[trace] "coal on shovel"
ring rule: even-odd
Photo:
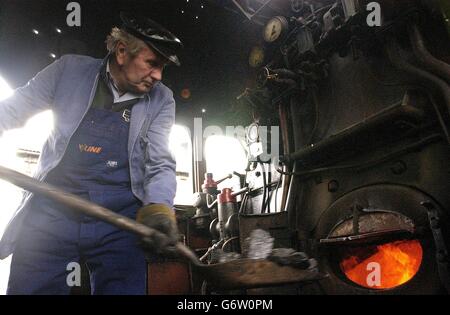
[[[216,288],[221,289],[246,288],[269,286],[306,281],[319,280],[325,276],[317,271],[316,265],[306,269],[301,269],[286,265],[280,265],[273,261],[264,259],[242,259],[216,264],[202,264],[194,252],[182,243],[176,243],[176,249],[180,256],[192,264],[194,271]],[[69,193],[63,191],[53,186],[4,167],[0,166],[0,178],[33,193],[45,196],[59,203],[72,208],[85,214],[109,223],[124,230],[132,232],[143,238],[164,237],[160,232],[91,202]]]

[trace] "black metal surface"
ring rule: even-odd
[[[450,91],[449,86],[447,82],[432,74],[426,71],[415,66],[406,60],[404,55],[401,55],[399,46],[397,42],[392,41],[388,43],[387,48],[388,54],[390,59],[398,68],[403,70],[412,76],[411,80],[408,80],[410,84],[416,81],[424,87],[435,97],[442,100],[448,111],[450,114]]]
[[[410,31],[410,37],[412,45],[413,52],[420,63],[424,65],[430,71],[438,75],[443,79],[450,85],[450,65],[441,60],[436,58],[430,53],[425,44],[423,36],[420,31],[417,25],[412,25]]]
[[[383,242],[391,240],[392,241],[402,239],[410,239],[415,235],[411,231],[403,230],[381,230],[383,231],[375,232],[363,233],[355,235],[346,236],[333,238],[329,238],[321,239],[320,242],[321,245],[338,246],[352,246],[356,244],[365,245]]]
[[[412,126],[417,126],[423,118],[424,114],[422,110],[406,105],[395,105],[371,117],[366,120],[348,128],[337,134],[303,149],[282,157],[281,161],[288,164],[297,161],[302,165],[308,165],[315,164],[326,161],[332,162],[354,153],[360,150],[366,150],[371,146],[380,142],[385,143],[394,137],[400,137],[410,131]]]
[[[289,248],[294,247],[291,229],[289,228],[288,221],[288,214],[285,210],[281,212],[269,214],[255,214],[251,215],[241,214],[239,217],[239,235],[241,240],[241,252],[245,255],[248,251],[247,244],[244,240],[248,238],[253,230],[258,229],[262,229],[270,233],[274,239],[274,247],[287,247]]]
[[[445,287],[448,293],[450,293],[450,273],[449,254],[447,248],[446,240],[444,236],[441,216],[433,203],[429,201],[423,201],[421,204],[426,208],[428,215],[430,226],[433,236],[435,244],[436,250],[436,261],[438,265],[438,269],[440,278],[442,283]]]

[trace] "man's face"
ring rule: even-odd
[[[148,47],[146,45],[137,55],[133,57],[125,50],[124,54],[120,56],[117,56],[117,61],[119,65],[119,70],[120,72],[118,81],[119,88],[125,92],[131,92],[139,94],[143,94],[148,92],[153,88],[154,84],[162,79],[162,74],[165,64],[165,60]]]

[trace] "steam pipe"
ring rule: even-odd
[[[312,130],[308,140],[306,144],[309,145],[311,144],[317,131],[317,129],[319,125],[319,103],[317,93],[314,87],[311,89],[312,99],[312,100],[314,104],[315,113],[315,117],[314,126]]]
[[[279,76],[284,78],[296,80],[299,76],[294,72],[290,70],[281,68],[282,69],[275,69],[271,70],[271,71]]]
[[[271,80],[280,84],[284,84],[290,87],[291,88],[297,88],[298,84],[296,80],[300,77],[294,72],[290,70],[281,68],[282,69],[276,69],[272,70],[267,67],[263,67],[265,68],[262,68],[264,79],[264,81],[262,85],[266,85],[267,81]]]
[[[235,192],[231,193],[232,196],[237,196],[245,193],[249,191],[249,188],[247,187],[245,187]]]
[[[427,67],[428,70],[446,80],[446,82],[450,84],[450,65],[443,61],[434,57],[427,49],[425,45],[424,40],[420,31],[417,25],[413,25],[409,31],[409,35],[413,50],[414,54],[420,63]]]
[[[279,107],[279,111],[280,123],[283,145],[283,154],[286,155],[290,153],[290,139],[289,135],[288,124],[287,111],[284,104],[280,102]],[[287,192],[289,188],[289,185],[291,178],[290,176],[286,176],[284,181],[283,182],[283,191],[282,195],[281,208],[280,206],[281,211],[285,210],[286,199],[287,197]]]
[[[206,201],[208,209],[210,209],[214,207],[218,202],[216,198],[211,204],[209,201],[209,197],[213,197],[212,196],[208,194],[206,198]]]
[[[275,74],[275,76],[274,81],[278,83],[285,84],[290,87],[293,88],[297,88],[298,84],[296,80],[300,77],[297,74],[290,70],[281,68],[282,69],[275,69],[271,71]]]
[[[398,45],[393,41],[388,43],[387,48],[388,55],[390,60],[394,65],[420,79],[426,87],[431,89],[432,91],[437,92],[443,97],[445,103],[450,115],[450,92],[449,85],[443,80],[438,77],[411,64],[399,55],[398,49]]]
[[[260,165],[262,170],[263,182],[263,195],[262,200],[260,213],[265,213],[266,209],[265,201],[266,197],[267,185],[265,169],[264,165],[261,161]]]
[[[220,179],[214,182],[217,184],[219,184],[227,179],[228,179],[232,178],[232,174],[229,174],[223,178]]]
[[[346,154],[344,148],[362,148],[371,144],[365,140],[370,135],[390,127],[394,121],[399,120],[409,122],[414,124],[419,123],[423,120],[424,113],[421,109],[407,105],[402,106],[394,105],[365,120],[347,128],[339,133],[324,139],[312,145],[300,149],[284,156],[280,157],[280,162],[289,165],[296,161],[302,162],[299,167],[315,165],[322,162],[339,159]],[[392,130],[398,130],[393,128]]]

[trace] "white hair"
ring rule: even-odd
[[[108,50],[110,54],[115,54],[117,47],[118,43],[121,42],[125,45],[128,53],[132,56],[136,56],[146,45],[143,41],[139,39],[125,31],[116,27],[112,28],[112,29],[105,42]]]

